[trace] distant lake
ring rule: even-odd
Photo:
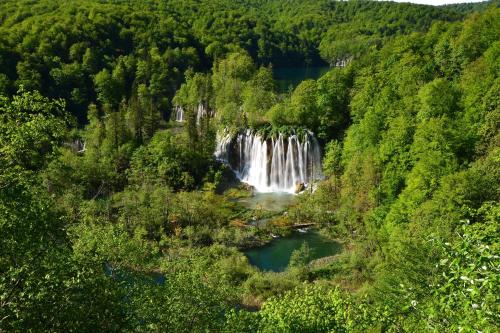
[[[320,67],[289,67],[273,68],[273,74],[278,86],[278,91],[284,93],[282,92],[287,92],[290,87],[294,88],[302,81],[306,79],[316,79],[318,78],[330,70],[330,67],[326,66]]]

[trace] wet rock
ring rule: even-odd
[[[295,186],[295,193],[299,193],[305,190],[305,184],[303,183],[297,183]]]
[[[252,193],[254,192],[255,188],[255,187],[246,183],[242,183],[242,185],[241,185],[243,189]]]

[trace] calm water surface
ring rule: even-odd
[[[287,92],[290,88],[295,88],[302,80],[309,79],[317,79],[328,71],[331,67],[325,66],[321,67],[289,67],[273,68],[273,74],[278,86],[278,90],[283,93],[283,92]]]
[[[264,271],[282,272],[286,269],[289,263],[292,252],[300,248],[305,241],[311,250],[312,259],[316,259],[336,254],[341,251],[341,244],[335,241],[322,236],[318,233],[314,231],[309,231],[306,233],[295,232],[289,237],[275,239],[270,243],[264,246],[247,250],[245,253],[249,259],[250,263]]]

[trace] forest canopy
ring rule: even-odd
[[[500,319],[500,165],[500,76],[500,2],[446,6],[432,6],[376,1],[280,0],[87,0],[66,2],[54,0],[1,1],[0,7],[0,331],[13,332],[151,332],[497,332]],[[238,182],[236,171],[215,156],[223,138],[248,133],[273,143],[282,138],[313,137],[321,148],[321,177],[315,180],[283,210],[273,211],[241,205],[240,199],[252,198],[254,189]],[[304,244],[292,253],[288,267],[281,273],[261,270],[251,263],[243,251],[289,236],[295,226],[312,225],[320,235],[342,242],[342,253],[312,261],[313,250]],[[276,68],[327,66],[326,73],[316,78],[305,78],[285,92],[277,89]],[[182,111],[182,122],[175,122],[177,113]]]

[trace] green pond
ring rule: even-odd
[[[321,235],[315,230],[310,230],[306,232],[301,232],[295,231],[288,237],[275,238],[269,243],[263,246],[249,249],[244,252],[251,264],[264,271],[282,272],[286,269],[289,263],[292,252],[300,248],[305,241],[311,250],[311,260],[333,255],[341,252],[341,244],[325,237]],[[249,209],[279,212],[284,211],[295,202],[297,195],[286,193],[275,192],[267,193],[255,192],[253,196],[236,199],[238,202]],[[255,220],[251,224],[257,227],[265,227],[269,219]]]
[[[290,88],[294,88],[302,81],[306,79],[316,79],[324,74],[329,71],[330,67],[326,66],[319,67],[282,67],[273,69],[273,74],[278,86],[279,92],[287,92]]]
[[[270,243],[261,247],[249,249],[244,252],[248,258],[250,263],[255,266],[264,271],[282,272],[287,268],[293,251],[299,249],[305,241],[311,250],[311,259],[316,259],[333,255],[341,251],[341,244],[335,241],[322,236],[317,232],[312,230],[305,233],[293,232],[291,236],[287,237],[273,239]]]

